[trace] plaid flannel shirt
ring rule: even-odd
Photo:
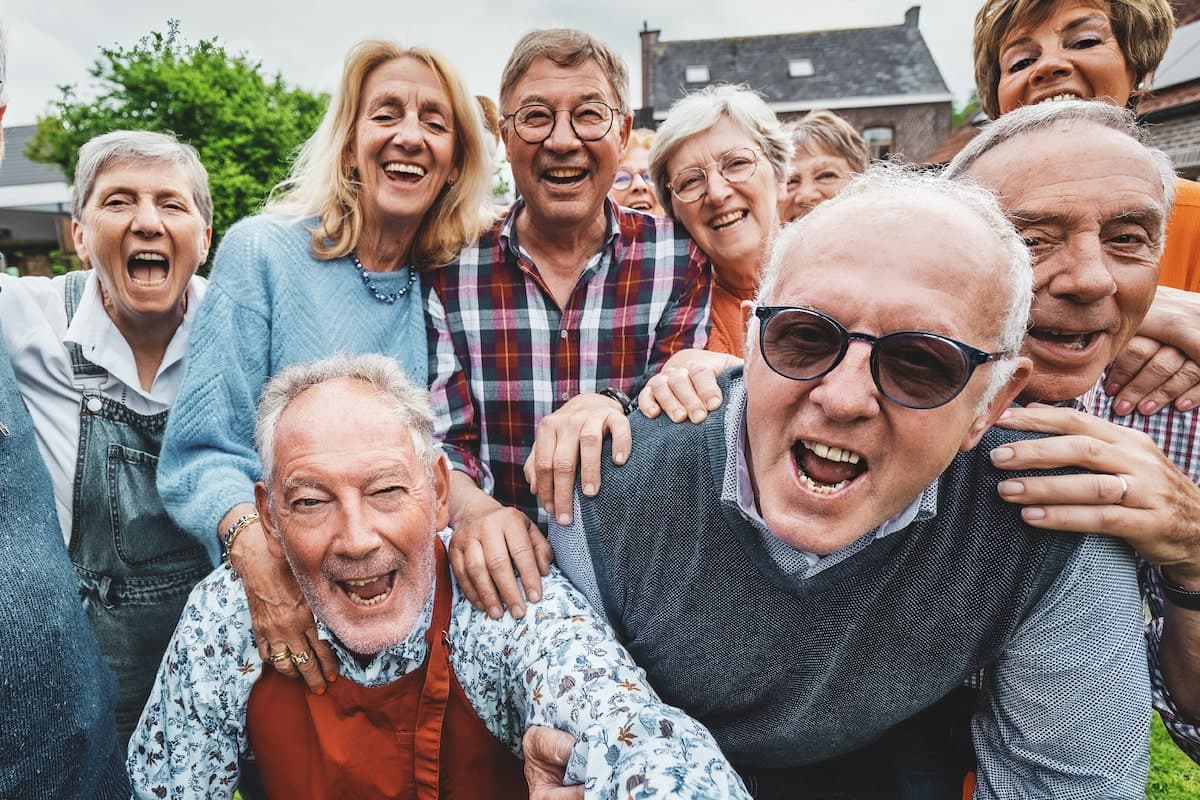
[[[712,274],[706,257],[673,221],[623,209],[606,199],[607,230],[602,248],[587,261],[564,308],[559,309],[528,253],[518,244],[515,224],[525,205],[519,200],[505,219],[460,253],[458,260],[426,275],[426,315],[430,347],[430,388],[437,418],[437,433],[453,467],[469,474],[501,503],[519,508],[546,529],[546,516],[529,490],[523,471],[539,421],[576,395],[615,386],[633,397],[674,352],[687,348],[703,348],[707,339]]]
[[[1181,412],[1170,405],[1149,416],[1136,413],[1118,417],[1113,411],[1113,399],[1102,390],[1108,374],[1105,374],[1095,387],[1081,398],[1085,410],[1098,417],[1147,434],[1171,460],[1195,482],[1200,484],[1200,409]],[[1147,650],[1155,707],[1160,711],[1165,726],[1182,750],[1200,764],[1200,722],[1182,717],[1170,696],[1159,664],[1159,651],[1163,629],[1162,593],[1155,572],[1143,561],[1138,575],[1152,617],[1147,627]]]

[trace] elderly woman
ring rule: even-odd
[[[166,646],[190,590],[215,565],[215,548],[171,522],[155,489],[155,473],[167,415],[179,392],[184,352],[206,284],[194,272],[208,258],[213,208],[205,171],[194,149],[164,134],[118,130],[91,140],[80,149],[72,200],[72,235],[77,254],[90,269],[54,278],[0,276],[0,312],[19,390],[32,415],[38,444],[50,472],[60,523],[79,582],[80,594],[106,660],[118,680],[117,728],[123,747],[141,711]]]
[[[649,153],[655,139],[655,132],[647,129],[636,129],[631,132],[619,163],[610,194],[617,203],[628,208],[659,216],[664,214],[663,208],[659,203],[649,170]]]
[[[976,15],[974,37],[975,71],[978,96],[985,112],[993,118],[1016,107],[1067,98],[1093,99],[1133,107],[1146,88],[1145,83],[1166,52],[1175,24],[1168,0],[987,0]],[[1180,179],[1167,231],[1165,251],[1160,262],[1160,285],[1200,292],[1200,184]]]
[[[793,146],[774,114],[758,94],[733,86],[711,86],[676,101],[659,129],[650,156],[650,170],[659,197],[668,215],[679,221],[712,262],[714,278],[708,350],[741,358],[746,325],[740,303],[755,297],[760,273],[778,224],[778,198],[785,183]]]
[[[420,271],[448,262],[487,225],[490,159],[478,103],[444,59],[429,51],[384,41],[365,41],[350,49],[339,86],[317,131],[304,145],[289,176],[281,183],[263,214],[239,222],[226,235],[217,254],[209,294],[197,320],[182,397],[167,435],[159,481],[165,504],[182,527],[215,548],[219,536],[232,564],[244,578],[262,659],[291,676],[297,667],[310,687],[320,689],[337,670],[330,649],[321,641],[285,562],[270,555],[252,502],[260,465],[253,447],[252,428],[258,394],[271,376],[287,366],[338,352],[379,352],[396,358],[418,385],[427,381],[427,352]]]
[[[779,199],[779,213],[781,222],[786,223],[804,216],[819,204],[837,195],[851,178],[865,170],[870,159],[868,147],[859,132],[842,117],[828,110],[813,110],[800,119],[785,126],[785,130],[790,134],[794,148],[785,192]]]

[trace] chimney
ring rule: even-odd
[[[652,89],[653,53],[657,47],[660,30],[652,30],[648,28],[648,22],[644,21],[642,30],[639,35],[641,40],[641,78],[642,86],[641,101],[643,109],[652,109],[653,104]]]
[[[919,29],[920,6],[916,5],[909,8],[905,14],[904,28],[915,30]]]

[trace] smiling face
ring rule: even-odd
[[[882,398],[869,370],[870,345],[853,341],[842,361],[825,376],[809,381],[793,381],[770,370],[759,351],[755,319],[745,370],[749,464],[758,507],[771,532],[793,548],[820,554],[835,552],[903,510],[949,463],[958,449],[971,448],[1016,391],[1002,391],[982,415],[975,413],[993,365],[978,367],[959,396],[938,408],[914,411]],[[926,196],[916,207],[864,195],[813,221],[787,249],[780,282],[769,304],[809,307],[833,317],[849,330],[878,336],[904,330],[932,331],[987,351],[995,350],[1008,292],[1001,290],[998,278],[1005,254],[995,235],[982,221],[941,197]]]
[[[351,156],[361,187],[359,191],[367,234],[387,229],[412,231],[418,227],[448,181],[457,178],[455,125],[450,98],[438,76],[421,59],[402,57],[385,62],[371,70],[364,81],[359,112],[355,125]]]
[[[368,656],[398,643],[410,633],[434,580],[434,532],[446,524],[447,472],[440,458],[431,478],[414,447],[410,430],[397,420],[395,410],[362,381],[336,380],[311,388],[292,401],[280,417],[275,430],[274,469],[268,504],[266,486],[256,486],[256,498],[273,551],[282,549],[313,612],[354,652]]]
[[[1075,0],[1065,0],[1058,4],[1045,20],[1031,27],[1015,27],[1002,41],[999,52],[1000,68],[997,98],[1001,114],[1022,105],[1031,105],[1048,100],[1065,98],[1094,99],[1122,105],[1129,100],[1135,81],[1134,70],[1128,63],[1115,35],[1107,12],[1097,4]]]
[[[632,182],[624,189],[612,189],[611,194],[619,205],[657,215],[663,215],[663,209],[658,203],[653,183],[642,176],[649,174],[649,149],[642,147],[632,147],[627,149],[617,168],[632,175]]]
[[[1090,389],[1137,329],[1155,294],[1166,207],[1161,177],[1145,148],[1125,135],[1094,124],[1075,123],[1023,134],[986,152],[967,172],[972,178],[997,192],[1001,202],[1034,252],[1035,295],[1031,328],[1022,351],[1034,361],[1034,372],[1024,399],[1058,401],[1075,398]]]
[[[778,225],[778,199],[780,187],[776,174],[754,139],[727,116],[722,116],[715,126],[685,140],[667,160],[667,174],[673,180],[682,170],[697,167],[707,169],[707,191],[694,203],[673,199],[674,213],[723,278],[739,285],[756,285],[759,271]],[[730,183],[721,176],[715,164],[733,148],[748,148],[757,155],[757,165],[753,175],[745,181]]]
[[[785,223],[804,216],[819,204],[836,196],[855,173],[848,161],[843,157],[818,146],[798,148],[792,159],[790,172],[785,191],[779,198],[779,219]]]
[[[511,115],[524,105],[539,103],[558,110],[552,134],[541,144],[528,144],[516,134],[510,116],[503,128],[504,143],[516,186],[526,203],[526,210],[536,227],[547,235],[556,229],[579,229],[595,225],[601,218],[604,199],[611,189],[618,163],[631,127],[631,117],[617,113],[608,132],[598,141],[582,141],[574,133],[567,112],[584,101],[597,100],[619,109],[622,104],[596,60],[587,59],[571,67],[562,67],[545,57],[536,57],[523,76],[502,100],[504,114]]]
[[[73,239],[78,256],[98,273],[105,310],[123,333],[163,325],[173,331],[182,318],[184,293],[197,267],[206,260],[212,232],[195,203],[192,181],[181,167],[165,162],[111,162],[97,176],[90,195],[84,201],[82,219],[72,221]]]

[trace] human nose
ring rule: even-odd
[[[711,165],[705,170],[706,188],[706,201],[718,206],[731,192],[729,181],[722,175],[717,165]]]
[[[1050,82],[1070,75],[1073,70],[1073,65],[1065,50],[1060,47],[1052,46],[1044,49],[1038,57],[1033,66],[1032,73],[1032,80],[1035,85]]]
[[[134,232],[143,236],[155,236],[163,233],[162,217],[156,204],[151,198],[140,200],[137,204],[132,226]]]
[[[409,114],[397,121],[393,133],[392,142],[404,148],[418,147],[422,140],[420,119],[415,115]]]
[[[1095,302],[1116,293],[1116,285],[1106,260],[1102,245],[1097,236],[1076,236],[1057,251],[1041,259],[1035,268],[1035,277],[1045,276],[1039,283],[1045,286],[1051,295],[1067,299],[1077,303]]]
[[[560,151],[573,149],[578,146],[580,142],[571,123],[570,110],[559,110],[554,112],[554,121],[549,135],[542,145],[550,149]],[[562,118],[565,113],[566,119]]]
[[[851,341],[843,358],[831,371],[818,379],[809,396],[812,401],[820,406],[829,419],[839,422],[849,422],[874,416],[879,413],[879,396],[870,368],[872,345],[866,342]]]
[[[337,528],[334,536],[333,551],[336,555],[349,559],[363,559],[368,557],[379,548],[380,538],[372,523],[360,497],[338,503],[341,511],[336,522]]]

